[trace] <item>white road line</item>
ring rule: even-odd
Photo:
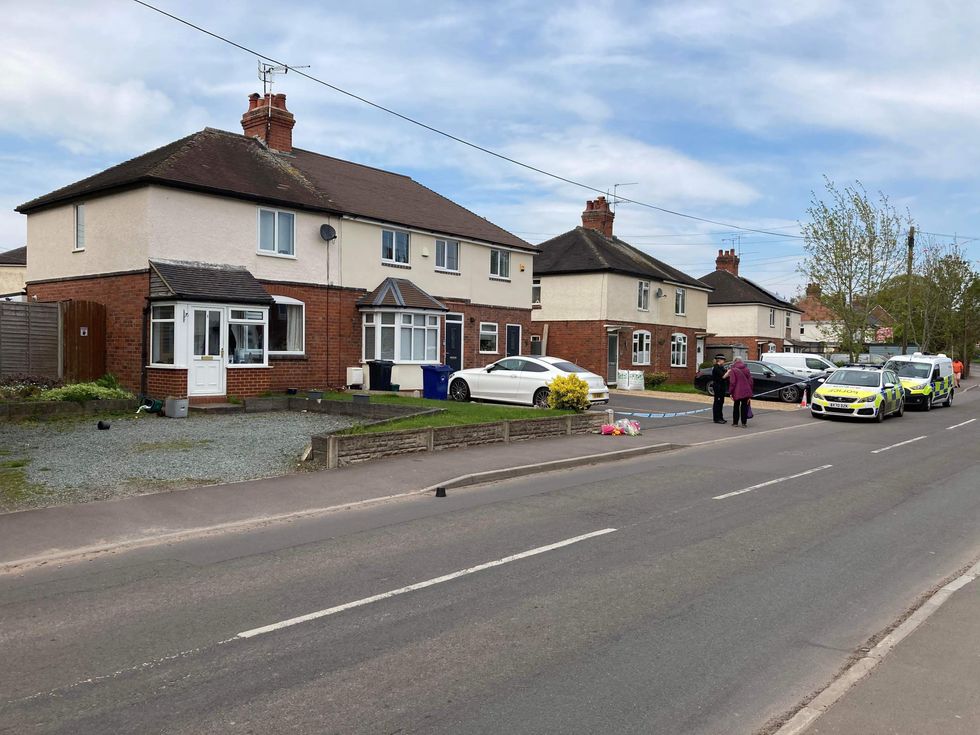
[[[973,422],[977,420],[978,419],[974,418],[952,426],[947,427],[946,426],[947,430],[955,429]]]
[[[545,546],[539,547],[503,558],[461,570],[442,576],[351,602],[246,631],[237,634],[236,638],[249,638],[278,630],[400,595],[432,586],[468,575],[583,541],[595,537],[615,532],[616,528],[606,528]]]
[[[724,499],[746,493],[761,488],[814,473],[823,470],[833,467],[829,464],[818,467],[793,475],[779,478],[762,483],[740,490],[713,497],[713,499],[718,500]]]
[[[922,439],[927,438],[927,435],[923,435],[914,438],[875,450],[872,450],[871,454],[876,454],[884,452],[894,448],[909,444],[918,441]]]

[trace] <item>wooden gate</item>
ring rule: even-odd
[[[59,305],[54,303],[8,302],[0,302],[0,377],[27,375],[56,379],[61,377],[61,366],[59,322]]]
[[[61,303],[63,343],[64,379],[69,382],[81,382],[94,380],[104,375],[106,371],[106,311],[104,305],[96,302],[71,300]]]

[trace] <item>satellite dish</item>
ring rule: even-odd
[[[663,296],[663,290],[660,288],[658,288],[655,295],[656,295],[657,298],[659,298]]]
[[[329,242],[333,240],[337,237],[337,233],[334,227],[328,224],[321,225],[319,233],[322,240]]]

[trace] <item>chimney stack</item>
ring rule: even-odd
[[[295,123],[294,115],[286,109],[286,94],[268,94],[262,96],[254,92],[249,98],[249,107],[242,117],[241,123],[246,136],[258,138],[266,143],[269,148],[276,151],[287,153],[292,151],[292,129]]]
[[[819,298],[821,295],[821,286],[816,283],[809,283],[806,287],[806,297],[815,297]]]
[[[719,250],[716,260],[716,270],[727,271],[738,277],[738,270],[740,259],[735,253],[735,248],[728,250]]]
[[[582,215],[582,227],[595,230],[610,238],[613,236],[613,226],[614,212],[611,211],[608,203],[604,196],[599,196],[593,201],[587,201],[586,208]]]

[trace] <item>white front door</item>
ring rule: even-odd
[[[188,373],[188,395],[225,395],[225,377],[224,342],[226,330],[224,326],[224,308],[191,308],[190,351],[191,358]]]
[[[705,362],[704,350],[705,348],[705,341],[703,337],[698,337],[696,341],[696,357],[698,368]]]

